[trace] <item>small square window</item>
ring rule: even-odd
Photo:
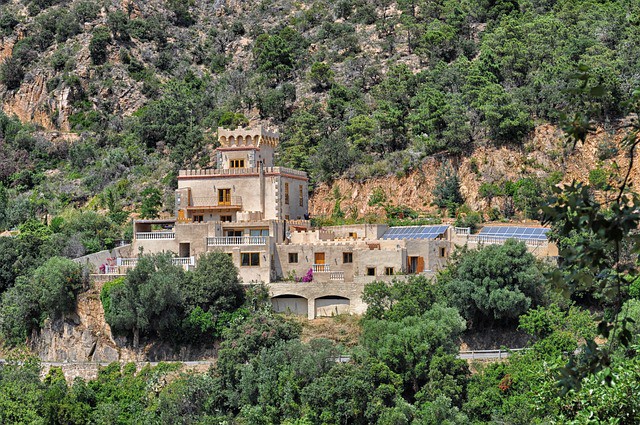
[[[241,266],[246,267],[260,266],[260,254],[258,253],[241,253]]]
[[[394,268],[392,267],[385,267],[385,275],[390,276],[394,274]]]
[[[349,232],[349,238],[356,239],[357,239],[357,233],[355,232]]]
[[[367,276],[375,276],[376,274],[376,268],[374,267],[367,267]]]
[[[298,253],[289,253],[288,255],[289,259],[289,263],[298,263]]]
[[[343,263],[345,264],[349,263],[353,263],[353,253],[351,252],[344,252],[343,255]]]

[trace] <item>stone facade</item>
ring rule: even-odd
[[[132,252],[152,253],[165,251],[176,253],[176,263],[188,268],[194,266],[198,256],[206,252],[217,251],[229,254],[239,271],[240,278],[247,284],[262,282],[270,285],[275,309],[314,317],[346,313],[362,313],[366,308],[360,297],[365,284],[374,280],[390,280],[418,274],[432,275],[444,266],[456,245],[478,246],[478,241],[466,230],[443,225],[432,237],[421,239],[387,239],[383,237],[390,227],[380,224],[367,224],[311,229],[308,220],[308,178],[305,172],[274,166],[273,155],[279,141],[278,133],[259,128],[255,129],[218,130],[220,146],[215,152],[218,168],[210,170],[180,170],[175,202],[176,216],[170,220],[139,220],[134,223],[134,237]],[[528,248],[540,257],[557,255],[549,243],[538,243]],[[135,259],[118,262],[124,267],[134,265]],[[302,283],[302,277],[310,275],[313,281]]]

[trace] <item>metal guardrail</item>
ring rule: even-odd
[[[267,236],[236,236],[234,237],[207,237],[207,246],[223,246],[246,245],[266,245],[267,241]]]
[[[499,359],[506,358],[512,353],[521,351],[528,350],[528,348],[516,348],[514,349],[509,349],[487,350],[480,350],[460,351],[457,358],[462,359],[480,360],[483,359]]]

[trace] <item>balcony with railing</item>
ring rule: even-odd
[[[229,236],[225,237],[207,237],[207,246],[225,246],[248,245],[266,245],[268,237],[266,236]]]
[[[150,232],[136,232],[134,237],[138,240],[168,240],[175,239],[175,231],[152,231]]]
[[[218,209],[235,208],[239,209],[242,208],[242,196],[231,196],[221,199],[217,197],[210,196],[208,197],[192,197],[190,205],[186,207],[189,210],[205,209],[214,208]]]
[[[326,273],[330,272],[330,265],[326,264],[313,264],[312,267],[313,272],[316,273],[321,273],[326,272]]]
[[[116,266],[105,266],[105,274],[117,274],[121,273],[127,269],[132,268],[136,266],[140,258],[116,258]],[[186,269],[191,266],[195,266],[195,259],[194,255],[189,257],[176,257],[172,258],[172,264],[177,266],[181,266]]]

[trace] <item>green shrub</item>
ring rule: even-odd
[[[21,63],[17,59],[10,57],[5,59],[3,63],[0,66],[0,83],[4,84],[9,90],[13,90],[19,88],[21,84],[24,77],[24,69]]]
[[[608,181],[608,177],[609,177],[607,172],[601,168],[597,168],[589,171],[589,183],[594,189],[599,190],[605,190],[609,187]]]
[[[101,65],[106,61],[107,57],[108,49],[107,51],[108,46],[111,41],[111,35],[108,29],[103,26],[99,26],[93,30],[92,37],[89,46],[90,55],[92,60],[95,65]]]

